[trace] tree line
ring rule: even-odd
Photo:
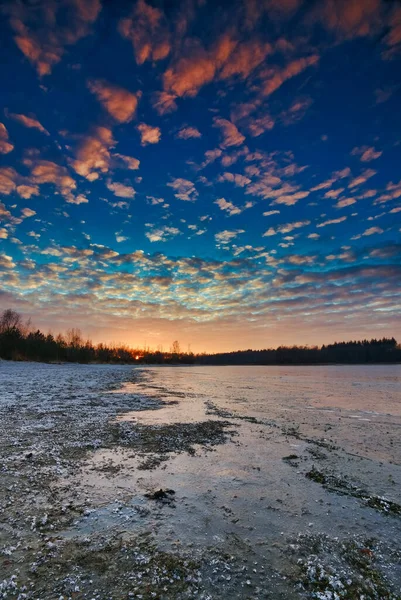
[[[401,363],[401,347],[394,338],[383,338],[379,339],[342,342],[327,345],[310,347],[306,346],[281,346],[275,349],[248,350],[197,356],[197,362],[201,364],[214,365],[307,365],[330,364],[355,364],[378,363]]]
[[[157,364],[245,365],[299,365],[336,364],[394,363],[401,362],[401,347],[394,338],[388,338],[343,342],[320,346],[281,346],[275,349],[247,350],[224,353],[208,354],[196,354],[182,351],[178,341],[174,341],[169,351],[132,348],[123,344],[93,344],[91,340],[84,338],[80,330],[75,328],[69,329],[65,335],[46,333],[36,329],[17,312],[10,308],[0,313],[0,359],[9,360],[52,362],[113,363],[132,364],[136,363]]]
[[[178,341],[173,342],[170,352],[155,351],[133,348],[123,344],[107,344],[101,343],[94,345],[90,339],[84,339],[80,330],[75,328],[69,329],[65,335],[49,333],[45,334],[38,329],[33,328],[29,320],[25,322],[19,313],[11,309],[7,309],[0,313],[0,358],[6,360],[52,362],[107,363],[120,363],[125,364],[142,362],[151,363],[194,363],[194,353],[182,353]]]

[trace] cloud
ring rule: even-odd
[[[275,229],[270,227],[263,235],[263,237],[267,237],[275,235],[278,233],[286,234],[309,225],[312,223],[308,220],[302,221],[292,222],[281,225]]]
[[[11,194],[16,188],[16,180],[18,179],[18,175],[16,171],[11,167],[0,167],[0,193],[6,195]]]
[[[381,0],[325,0],[316,4],[316,10],[312,12],[312,19],[321,21],[322,25],[342,39],[350,39],[361,36],[368,36],[378,31],[382,25],[381,10]]]
[[[145,0],[138,0],[134,8],[130,17],[122,19],[119,23],[119,32],[125,38],[130,40],[134,48],[136,63],[141,66],[147,60],[157,61],[165,59],[169,54],[171,49],[170,40],[170,35],[164,14],[161,10],[146,3]]]
[[[395,7],[391,16],[389,24],[390,30],[387,35],[385,39],[385,43],[389,46],[389,49],[384,55],[385,58],[391,58],[397,53],[401,52],[401,6]]]
[[[375,200],[374,204],[379,204],[383,203],[397,199],[401,197],[401,179],[398,183],[394,184],[393,182],[389,182],[386,186],[386,192],[380,196]]]
[[[24,126],[28,128],[34,128],[48,136],[50,135],[49,133],[43,126],[36,118],[27,116],[22,114],[9,113],[7,116],[18,122]]]
[[[164,242],[174,237],[181,234],[180,230],[177,228],[168,226],[164,226],[164,227],[152,229],[144,234],[149,240],[151,242]]]
[[[12,220],[12,216],[8,209],[6,208],[4,204],[0,202],[0,217],[3,222]]]
[[[161,131],[159,127],[155,127],[148,125],[144,123],[140,123],[137,128],[140,133],[141,137],[141,145],[144,146],[150,144],[155,144],[159,142],[161,137]]]
[[[67,168],[52,161],[39,159],[35,158],[27,158],[23,159],[23,163],[30,171],[29,177],[23,179],[28,183],[17,186],[17,191],[20,191],[22,197],[28,198],[39,193],[38,186],[45,184],[51,184],[55,185],[59,192],[67,199],[71,196],[72,191],[76,189],[76,182],[71,176]]]
[[[109,180],[106,184],[107,188],[112,191],[114,195],[118,197],[129,198],[134,198],[136,191],[130,186],[125,185],[121,183],[116,182],[112,182]]]
[[[8,231],[4,228],[0,228],[0,239],[7,239],[8,237]]]
[[[375,97],[376,101],[376,104],[380,104],[386,102],[392,96],[394,92],[397,88],[397,86],[388,86],[381,88],[377,88],[374,92]]]
[[[377,159],[382,155],[382,151],[376,151],[374,147],[362,146],[360,147],[356,147],[352,150],[351,155],[356,156],[360,156],[361,162],[369,162]]]
[[[313,187],[310,191],[314,192],[319,190],[331,188],[333,184],[338,182],[340,180],[351,176],[351,171],[349,167],[347,167],[341,170],[333,172],[331,178]]]
[[[303,119],[311,105],[313,104],[313,100],[309,97],[299,99],[295,100],[288,109],[281,112],[280,114],[280,118],[284,125],[287,126],[294,124]]]
[[[246,80],[254,70],[265,61],[266,57],[273,52],[272,46],[268,43],[263,43],[257,39],[235,44],[231,39],[233,50],[229,54],[228,58],[221,70],[218,78],[224,80],[235,76]]]
[[[176,138],[181,139],[200,138],[202,135],[197,128],[193,127],[184,127],[177,132],[175,136]]]
[[[177,96],[166,92],[155,92],[152,97],[152,105],[153,107],[159,115],[162,115],[173,112],[178,108],[175,99],[176,101]]]
[[[263,213],[263,216],[271,216],[275,214],[280,214],[280,211],[278,210],[269,210],[271,211],[267,211]]]
[[[153,205],[157,205],[164,204],[165,202],[164,198],[160,198],[151,196],[146,196],[147,200],[149,200],[150,204]]]
[[[374,176],[377,172],[371,169],[367,169],[362,172],[363,173],[352,180],[351,181],[348,186],[350,188],[356,187],[366,183],[367,180]]]
[[[22,212],[23,216],[27,218],[31,217],[37,214],[35,211],[29,208],[23,208],[21,212]]]
[[[11,27],[15,34],[14,40],[19,49],[35,68],[40,76],[49,75],[54,67],[61,59],[64,54],[66,46],[71,46],[89,33],[91,24],[95,22],[101,9],[100,0],[66,0],[58,2],[41,2],[36,5],[34,10],[29,3],[11,1],[3,5],[3,10],[9,17]],[[58,24],[62,21],[63,25]]]
[[[215,149],[206,151],[204,157],[205,155],[205,159],[201,164],[199,168],[202,169],[214,162],[222,155],[222,151],[219,147]]]
[[[195,201],[198,195],[198,193],[194,185],[191,181],[181,178],[176,178],[171,182],[166,185],[173,188],[177,192],[173,195],[177,198],[184,201]]]
[[[8,133],[6,128],[4,124],[0,122],[0,154],[7,154],[11,152],[14,148],[14,146],[8,141],[9,139]]]
[[[84,195],[80,194],[79,195],[75,197],[71,194],[69,194],[66,198],[67,203],[76,205],[85,204],[89,202],[89,201]]]
[[[163,78],[163,91],[174,97],[195,97],[202,87],[214,81],[219,81],[236,78],[245,80],[263,64],[269,54],[273,53],[272,45],[259,39],[253,39],[241,42],[235,38],[235,31],[222,33],[208,48],[202,46],[199,39],[193,38],[188,38],[183,42],[183,46],[177,55],[179,58],[173,61],[165,72]]]
[[[27,185],[23,184],[18,186],[17,186],[16,190],[20,197],[25,199],[29,199],[34,195],[39,195],[39,187],[36,185]]]
[[[204,49],[200,48],[190,57],[185,56],[179,59],[175,65],[166,70],[163,76],[163,81],[164,91],[171,95],[181,97],[187,96],[190,97],[195,97],[200,89],[206,84],[212,81],[216,72],[216,66]]]
[[[382,229],[379,227],[372,227],[367,229],[360,235],[365,236],[370,236],[375,234],[379,234],[383,233],[383,229]]]
[[[335,204],[335,208],[339,209],[342,208],[352,205],[356,203],[356,200],[352,198],[347,198],[339,201]]]
[[[268,114],[255,118],[250,117],[250,118],[241,122],[241,125],[246,128],[248,132],[251,137],[257,137],[270,130],[274,128],[275,124],[275,120]]]
[[[135,94],[119,86],[113,85],[102,79],[90,79],[87,83],[88,88],[96,97],[106,111],[116,120],[121,123],[125,123],[131,121],[136,112],[138,104],[138,95]]]
[[[226,148],[233,146],[239,146],[244,142],[245,138],[238,130],[236,126],[228,120],[218,117],[213,118],[214,123],[214,127],[220,128],[222,136],[222,140],[219,147]]]
[[[12,269],[16,266],[11,256],[1,253],[0,256],[0,267],[7,269]]]
[[[244,231],[246,230],[240,230],[236,229],[238,230],[225,230],[214,235],[215,239],[218,244],[222,244],[224,245],[229,243],[239,235],[246,232]]]
[[[165,92],[172,95],[180,97],[195,97],[199,91],[203,86],[212,82],[219,70],[226,63],[238,43],[228,35],[224,34],[217,39],[210,49],[206,50],[201,44],[199,40],[192,38],[187,39],[178,59],[170,65],[163,75],[163,87]],[[241,71],[240,61],[237,61],[237,68],[233,64],[232,75],[236,70],[239,75]],[[229,71],[223,78],[230,76]]]
[[[278,196],[276,199],[271,202],[271,205],[280,204],[282,204],[288,206],[292,206],[296,204],[299,200],[304,198],[308,196],[310,192],[308,191],[301,191],[303,192],[298,192],[291,194],[287,194]]]
[[[240,187],[244,187],[251,183],[251,180],[243,175],[235,173],[227,172],[225,172],[220,175],[217,179],[218,182],[229,182],[234,184],[235,186]]]
[[[139,169],[140,161],[137,159],[133,157],[116,153],[112,155],[113,160],[115,158],[121,167],[122,165],[127,169],[131,170],[135,170]]]
[[[99,178],[99,174],[105,173],[109,170],[111,158],[109,149],[115,145],[111,129],[98,126],[93,129],[92,133],[84,136],[76,149],[75,160],[70,161],[72,168],[80,175],[91,181]]]
[[[117,243],[121,243],[128,240],[129,239],[128,237],[116,234],[116,239]]]
[[[324,198],[329,199],[337,199],[341,194],[344,190],[346,188],[337,188],[339,189],[331,190],[330,190],[324,194]]]
[[[34,195],[39,195],[39,189],[38,185],[44,183],[54,183],[62,194],[69,193],[75,187],[75,183],[66,169],[55,164],[50,161],[44,161],[28,159],[23,160],[24,165],[30,169],[30,176],[21,176],[13,167],[6,167],[0,168],[0,193],[6,195],[16,192],[21,198],[28,199]]]
[[[295,59],[284,68],[280,70],[275,70],[272,75],[267,77],[262,89],[262,94],[265,96],[269,96],[279,89],[287,80],[298,75],[309,67],[317,65],[320,57],[316,55],[303,58]]]
[[[214,202],[216,203],[222,211],[225,211],[231,216],[242,213],[242,209],[236,206],[231,202],[224,199],[225,198],[221,198]]]
[[[337,218],[334,218],[336,219],[327,220],[317,225],[317,228],[319,228],[327,226],[333,224],[337,224],[345,221],[348,218],[345,216]]]

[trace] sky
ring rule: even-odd
[[[401,336],[401,6],[400,0],[145,0],[119,2],[102,0],[2,0],[0,10],[0,309],[12,308],[31,318],[36,327],[57,332],[76,326],[95,342],[124,342],[132,346],[168,349],[178,339],[183,349],[212,352],[293,344],[319,344],[366,337]]]

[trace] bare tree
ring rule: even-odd
[[[171,353],[175,355],[179,355],[181,354],[181,350],[179,342],[176,340],[175,340],[172,345],[171,348]]]
[[[20,331],[23,327],[23,323],[21,315],[15,311],[11,309],[5,309],[0,316],[0,333],[4,333],[4,332],[12,330],[16,330]]]
[[[84,344],[83,340],[81,330],[76,328],[71,328],[73,329],[68,329],[66,335],[66,339],[67,345],[74,348],[78,348]]]

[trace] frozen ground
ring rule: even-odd
[[[55,599],[189,598],[210,599],[316,598],[320,600],[401,598],[401,366],[346,367],[166,367],[140,368],[109,366],[53,365],[0,362],[0,430],[1,464],[0,513],[0,598]]]

